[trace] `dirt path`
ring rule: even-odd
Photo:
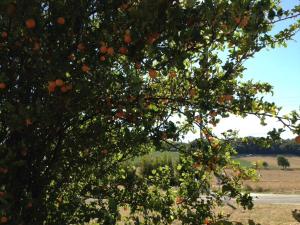
[[[296,195],[280,194],[275,194],[257,193],[252,193],[251,196],[253,196],[254,202],[256,204],[281,204],[296,205],[300,205],[300,195]]]

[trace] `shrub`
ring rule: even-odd
[[[289,163],[288,159],[282,156],[277,156],[277,163],[279,167],[280,165],[283,169],[287,169],[285,168],[290,167],[290,163]]]
[[[139,171],[142,176],[147,177],[152,176],[154,171],[158,171],[159,170],[163,168],[161,167],[167,167],[170,171],[170,186],[174,186],[178,185],[178,172],[176,168],[177,168],[178,161],[177,154],[173,154],[168,152],[160,153],[161,152],[157,152],[154,154],[150,154],[136,159],[131,165],[135,166]]]
[[[269,164],[265,161],[263,161],[262,165],[266,170],[269,166]]]

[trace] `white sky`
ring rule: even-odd
[[[274,128],[278,128],[283,127],[281,123],[276,120],[278,119],[272,118],[267,118],[265,122],[269,125],[264,126],[260,125],[260,120],[256,117],[254,115],[250,115],[244,119],[233,115],[227,118],[222,119],[220,123],[215,127],[213,131],[217,136],[221,136],[221,133],[225,131],[230,129],[239,131],[239,136],[241,137],[252,136],[257,137],[261,137],[266,136],[268,131],[270,131]],[[193,140],[197,138],[199,138],[199,131],[194,134],[191,132],[186,135],[186,136],[183,141],[188,142]],[[285,139],[291,139],[295,137],[295,135],[290,132],[284,132],[281,137]]]

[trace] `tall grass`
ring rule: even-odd
[[[177,152],[171,152],[167,151],[165,152],[155,152],[139,157],[135,158],[135,159],[125,163],[127,164],[127,165],[136,167],[141,175],[145,177],[147,177],[153,175],[153,171],[166,166],[170,169],[171,175],[171,185],[175,185],[178,183],[177,180],[177,172],[176,170],[179,158],[179,153]]]

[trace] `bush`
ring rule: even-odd
[[[285,168],[290,167],[290,163],[289,163],[288,159],[282,156],[277,156],[277,163],[279,167],[280,165],[283,169],[287,169]]]
[[[265,160],[262,164],[262,165],[266,170],[269,166],[269,165]]]
[[[176,153],[170,152],[156,152],[136,159],[130,164],[138,168],[138,170],[142,176],[146,177],[153,176],[153,172],[159,170],[163,167],[167,167],[170,171],[170,183],[173,187],[174,186],[178,185],[178,172],[176,168],[177,168],[178,160],[178,156]]]

